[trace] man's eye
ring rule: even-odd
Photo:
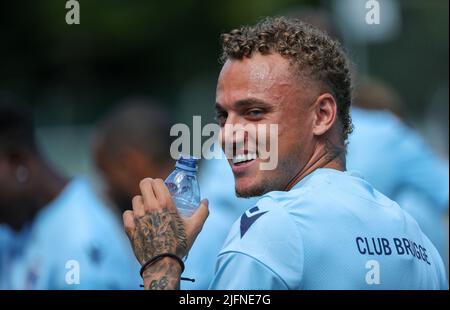
[[[260,117],[263,115],[263,111],[259,109],[251,109],[253,110],[249,110],[247,113],[248,116],[251,117],[255,118]]]
[[[217,113],[215,117],[216,122],[220,125],[218,126],[223,126],[225,124],[227,117],[227,113],[223,112],[219,112],[221,113]]]

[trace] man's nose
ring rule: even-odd
[[[230,113],[228,116],[226,121],[224,125],[221,129],[221,135],[222,141],[228,141],[226,142],[236,143],[236,140],[240,140],[239,128],[245,125],[244,121],[242,117],[240,117],[234,113]]]
[[[222,128],[220,135],[222,148],[227,156],[229,158],[236,154],[238,151],[243,149],[248,139],[248,134],[245,129],[246,127],[246,123],[244,119],[238,116],[229,115],[226,122]]]

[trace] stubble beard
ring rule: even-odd
[[[242,189],[235,187],[235,192],[237,197],[241,198],[245,198],[258,197],[272,191],[283,191],[291,180],[293,178],[294,178],[300,168],[297,160],[288,160],[284,161],[279,161],[276,169],[276,173],[273,171],[268,171],[262,174],[261,179],[258,183],[252,186]]]

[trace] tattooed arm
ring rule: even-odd
[[[187,254],[193,242],[200,231],[208,215],[208,204],[206,200],[202,201],[200,206],[193,216],[187,219],[182,219],[179,215],[167,188],[162,180],[146,178],[140,182],[141,195],[135,196],[132,201],[133,209],[125,212],[123,216],[125,229],[132,245],[134,253],[141,265],[157,255],[164,253],[170,253],[182,258]],[[146,268],[143,274],[145,289],[179,289],[181,267],[175,259],[166,257]]]
[[[164,258],[145,270],[144,275],[143,273],[144,287],[145,289],[154,290],[179,289],[181,268],[179,264],[174,260],[170,258]]]

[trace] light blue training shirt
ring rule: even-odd
[[[449,199],[449,172],[448,161],[439,157],[417,132],[405,124],[391,112],[384,110],[370,110],[353,107],[351,111],[352,120],[355,128],[354,132],[350,135],[347,156],[347,169],[359,171],[375,188],[397,203],[416,219],[423,232],[427,235],[443,257],[447,255],[448,241],[448,233],[445,228],[444,215],[448,213]]]
[[[259,201],[235,222],[218,257],[215,277],[210,285],[210,289],[414,289],[447,289],[448,285],[442,260],[434,246],[422,232],[415,220],[396,203],[376,190],[362,178],[352,173],[323,168],[316,170],[298,183],[289,191],[274,191],[263,195]]]
[[[3,271],[7,273],[3,288],[12,289],[139,289],[142,282],[139,275],[139,266],[133,254],[120,222],[113,212],[104,205],[92,188],[88,181],[83,178],[76,178],[67,184],[63,191],[47,206],[37,214],[36,218],[19,233],[13,237],[17,242],[14,250],[9,252],[10,257],[5,258],[9,266],[3,266]]]

